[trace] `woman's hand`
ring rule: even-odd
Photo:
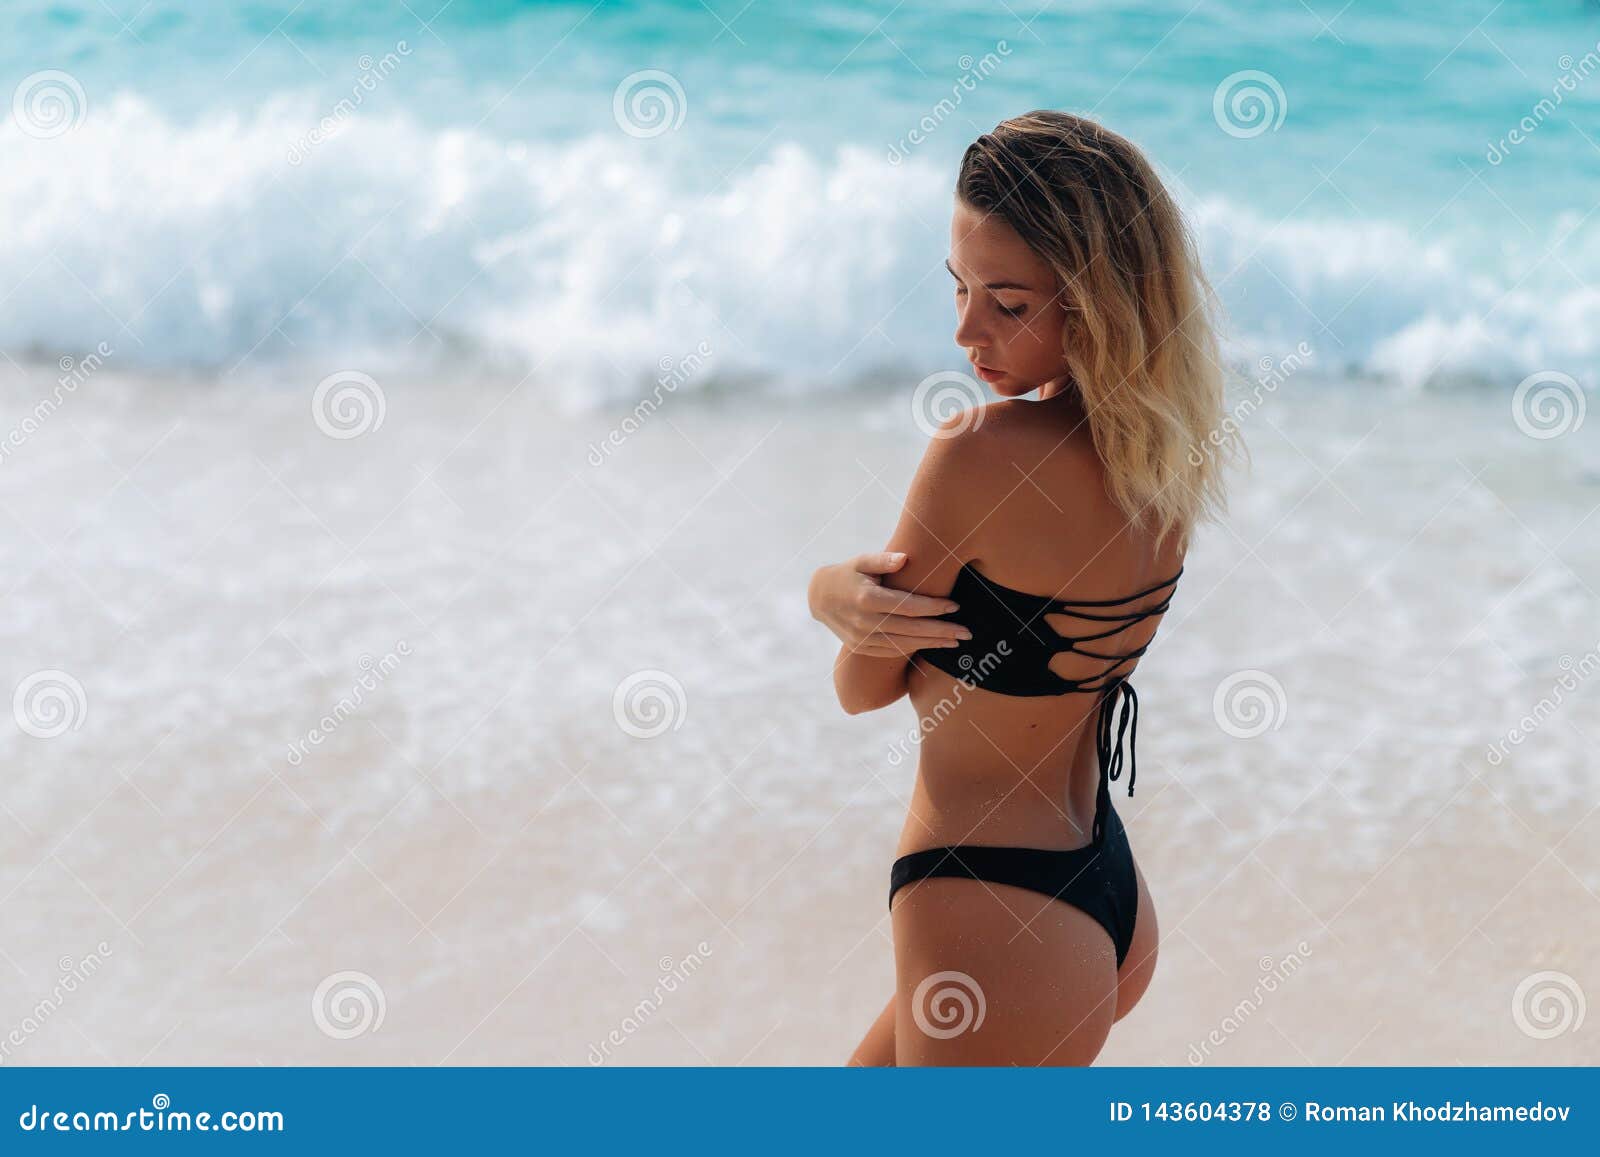
[[[812,616],[822,623],[852,651],[876,657],[909,656],[916,651],[936,646],[956,646],[958,640],[970,638],[970,632],[960,625],[931,618],[957,610],[957,604],[947,598],[926,596],[883,586],[878,576],[896,571],[905,563],[905,553],[884,551],[865,554],[845,562],[819,567],[808,585],[808,600]]]

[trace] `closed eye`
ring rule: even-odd
[[[1014,307],[1007,307],[997,303],[996,308],[1003,314],[1014,319],[1020,319],[1029,307],[1025,305]],[[966,288],[958,283],[955,287],[955,292],[958,297],[967,293]]]

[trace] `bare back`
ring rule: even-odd
[[[1089,694],[1018,697],[971,688],[927,662],[914,660],[908,671],[909,694],[921,724],[919,774],[899,852],[939,843],[1011,844],[1044,848],[1076,848],[1088,842],[1099,776],[1094,724],[1100,696]],[[960,556],[995,582],[1023,591],[1072,600],[1116,599],[1159,583],[1182,566],[1182,551],[1171,538],[1157,551],[1152,533],[1133,530],[1105,491],[1104,474],[1075,395],[1064,394],[1042,402],[1010,401],[991,404],[984,409],[984,454],[969,478],[951,479],[980,497],[981,522],[959,549]],[[1152,641],[1163,615],[1157,614],[1124,628],[1101,644],[1106,652],[1127,653]],[[1053,658],[1049,668],[1067,679],[1084,679],[1106,670],[1105,662],[1065,652]],[[1046,615],[1048,624],[1066,633],[1083,633],[1090,625],[1072,615]],[[1138,666],[1136,657],[1106,672],[1126,676]],[[1143,602],[1159,603],[1159,592]]]

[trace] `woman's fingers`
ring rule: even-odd
[[[924,595],[881,586],[863,588],[859,600],[859,608],[866,613],[917,617],[938,616],[950,613],[958,609],[958,604],[948,598]]]
[[[905,561],[906,555],[902,552],[880,551],[863,554],[853,560],[852,565],[859,573],[867,575],[887,574],[899,569]]]
[[[877,576],[899,570],[907,557],[903,552],[883,551],[860,554],[845,567],[819,568],[807,593],[815,615],[855,652],[878,657],[907,656],[927,647],[953,645],[972,636],[965,626],[937,618],[959,609],[955,600],[884,587]],[[848,593],[828,594],[827,575],[849,576],[853,569],[855,577],[846,579]]]
[[[895,657],[908,658],[918,651],[946,646],[957,646],[956,641],[935,639],[920,636],[894,635],[874,633],[855,648],[859,653],[874,657]]]
[[[972,638],[969,629],[957,623],[941,620],[888,615],[872,628],[873,633],[915,639],[922,645],[928,645],[929,641],[964,640]]]

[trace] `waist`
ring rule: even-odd
[[[1011,764],[990,749],[990,757],[963,764],[923,754],[898,843],[897,855],[929,846],[967,843],[1069,849],[1091,843],[1095,817],[1102,801],[1098,788],[1099,774],[1091,743],[1087,760],[1075,752],[1066,765],[1033,768]]]
[[[919,753],[916,785],[900,844],[902,852],[934,844],[979,843],[1070,849],[1103,837],[1111,807],[1111,783],[1122,779],[1132,795],[1138,703],[1132,684],[1120,678],[1100,694],[1017,698],[966,688],[959,710],[939,710],[963,689],[944,690],[937,676],[912,678],[912,701],[919,711]]]
[[[1053,773],[1064,775],[1079,767],[1094,768],[1105,745],[1106,715],[1118,696],[1113,693],[1069,693],[1047,696],[1014,696],[973,687],[938,671],[914,663],[908,681],[908,697],[916,713],[902,742],[896,744],[890,760],[898,765],[913,750],[922,769],[930,775]]]

